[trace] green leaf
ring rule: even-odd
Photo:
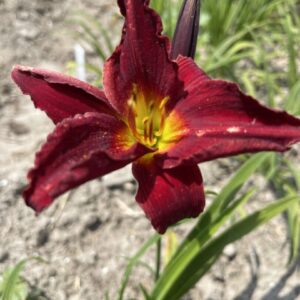
[[[255,190],[251,188],[251,190],[247,192],[230,206],[212,223],[201,230],[198,231],[197,238],[193,240],[198,244],[199,247],[203,246],[225,223],[236,211],[239,208],[247,202],[253,194]],[[183,243],[185,245],[179,249],[173,257],[169,264],[163,273],[172,272],[173,261],[177,258],[177,256],[183,254],[181,253],[191,246],[190,242],[192,238],[190,235]]]
[[[220,212],[227,208],[231,201],[233,201],[235,196],[240,189],[244,184],[256,170],[260,167],[262,163],[272,155],[272,153],[260,153],[254,155],[244,163],[228,182],[215,199],[211,205],[201,216],[198,222],[195,230],[202,228],[216,219],[220,214]]]
[[[21,279],[20,275],[24,268],[26,264],[29,260],[33,260],[44,261],[39,257],[33,257],[31,258],[25,259],[21,261],[13,268],[6,271],[3,276],[3,279],[0,285],[0,300],[24,300],[28,296],[29,290],[27,284]]]
[[[181,1],[167,0],[162,1],[160,0],[152,0],[150,4],[152,8],[153,8],[158,12],[162,19],[163,23],[163,25],[164,33],[171,38],[172,38],[175,29],[177,17],[180,10],[180,7]]]
[[[300,79],[299,79],[290,90],[289,93],[287,100],[284,107],[288,112],[295,115],[299,115],[300,113]]]
[[[174,256],[179,255],[181,251],[185,248],[189,241],[193,239],[201,233],[204,234],[205,231],[209,231],[209,227],[219,218],[222,217],[223,213],[228,207],[231,202],[234,201],[236,195],[244,184],[250,177],[261,165],[265,161],[271,157],[272,153],[259,153],[254,155],[242,165],[225,186],[214,200],[210,206],[201,214],[199,219],[196,225],[185,239],[178,248]]]
[[[299,191],[300,189],[300,172],[299,168],[295,167],[292,163],[291,161],[287,160],[286,159],[286,163],[291,173],[292,174],[296,184],[296,187]]]
[[[209,241],[220,228],[232,217],[234,213],[252,197],[255,191],[256,190],[252,188],[252,189],[248,191],[222,212],[215,221],[213,221],[209,224],[201,229],[202,230],[197,230],[197,235],[193,230],[192,233],[194,233],[188,236],[186,240],[189,240],[197,236],[197,243],[201,246],[205,245],[205,243]],[[183,247],[180,247],[174,256],[174,257],[180,254],[181,254],[182,249],[186,247],[187,246],[184,241],[183,243]]]
[[[151,300],[151,298],[148,293],[146,288],[141,284],[139,286],[141,291],[143,295],[145,300]]]
[[[110,292],[106,291],[105,296],[105,300],[110,300],[109,293]]]
[[[288,63],[288,83],[289,87],[292,87],[296,82],[298,78],[297,67],[297,56],[295,48],[295,42],[293,26],[291,16],[287,15],[286,18],[284,25],[286,33],[287,33],[287,43]]]
[[[80,37],[88,43],[100,57],[102,61],[105,61],[107,57],[107,56],[105,53],[105,51],[100,43],[99,39],[98,38],[93,32],[91,28],[90,28],[88,24],[81,20],[77,20],[73,22],[76,22],[82,28],[83,32],[83,34],[80,34]]]
[[[297,201],[297,197],[285,197],[252,214],[235,223],[217,237],[213,239],[203,247],[197,243],[197,237],[190,241],[183,251],[175,260],[171,271],[162,274],[153,291],[151,297],[156,300],[177,300],[186,293],[189,289],[193,287],[196,283],[209,269],[221,254],[225,246],[241,238],[259,226],[265,223],[275,216],[283,212],[292,204]]]
[[[129,262],[126,268],[123,276],[121,285],[118,291],[118,300],[123,300],[125,290],[130,276],[135,266],[138,264],[139,260],[144,254],[148,249],[151,246],[160,240],[161,236],[157,234],[156,234],[150,238],[137,252],[129,261]]]
[[[291,244],[290,251],[289,264],[293,263],[299,256],[300,235],[300,198],[298,195],[298,202],[290,206],[287,212],[288,225],[289,229]]]

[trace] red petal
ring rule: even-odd
[[[185,218],[196,217],[202,212],[205,204],[205,199],[202,178],[200,171],[197,165],[183,166],[179,166],[173,169],[164,170],[155,165],[153,161],[145,163],[138,161],[133,164],[133,173],[139,184],[136,200],[142,208],[156,230],[161,234],[165,232],[168,226],[172,225]]]
[[[24,192],[24,196],[26,203],[38,212],[50,205],[56,197],[68,190],[73,188],[87,181],[103,175],[124,166],[145,153],[146,149],[142,145],[133,144],[124,133],[127,131],[125,124],[111,116],[105,114],[91,113],[87,113],[84,115],[78,115],[73,118],[66,119],[57,125],[53,133],[48,137],[47,141],[42,147],[41,151],[36,154],[35,167],[29,172],[28,177],[30,181],[29,187]]]
[[[167,50],[169,46],[169,38],[161,36],[162,26],[160,18],[153,10],[148,7],[148,1],[138,0],[124,0],[119,2],[121,10],[125,17],[125,23],[120,44],[112,55],[105,64],[104,73],[104,79],[105,93],[116,109],[122,114],[127,116],[127,101],[131,94],[134,83],[144,89],[146,93],[150,92],[163,98],[169,96],[171,100],[170,104],[178,99],[183,92],[182,88],[182,84],[177,77],[177,65],[169,59]]]
[[[83,114],[87,112],[106,112],[111,113],[112,110],[103,92],[97,88],[79,80],[60,73],[35,68],[20,66],[14,66],[12,73],[12,78],[20,88],[24,94],[30,95],[36,107],[46,112],[53,122],[57,123],[66,118],[71,117],[77,114]]]
[[[179,74],[178,74],[180,78],[184,83],[184,90],[190,93],[197,89],[200,83],[205,82],[203,81],[211,80],[209,76],[202,70],[198,67],[192,59],[179,55],[176,61],[179,67]]]
[[[200,69],[198,78],[190,76],[197,73],[195,64],[187,60],[183,63],[179,63],[181,79],[185,82],[188,93],[187,97],[179,102],[175,108],[176,111],[184,121],[188,130],[187,134],[168,152],[166,159],[163,163],[165,167],[173,167],[179,164],[184,160],[191,160],[196,163],[211,160],[219,157],[223,157],[248,152],[267,151],[271,150],[278,151],[285,151],[293,144],[300,141],[300,120],[284,112],[269,109],[261,105],[254,99],[242,93],[236,84],[219,80],[209,80]],[[190,67],[191,75],[188,71]]]
[[[118,4],[121,12],[123,16],[124,15],[125,17],[126,11],[125,4],[125,0],[118,0]],[[145,4],[145,5],[149,5],[150,0],[143,0]]]

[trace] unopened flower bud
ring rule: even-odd
[[[171,58],[176,59],[178,55],[181,55],[189,57],[194,58],[196,50],[197,40],[199,28],[200,11],[200,7],[201,1],[199,0],[184,0],[178,19],[173,39],[171,53]]]

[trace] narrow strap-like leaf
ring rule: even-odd
[[[281,213],[297,200],[297,197],[285,197],[250,215],[237,222],[226,230],[221,234],[203,247],[199,249],[199,245],[193,241],[197,240],[197,238],[190,241],[190,247],[188,246],[182,254],[176,258],[171,272],[165,272],[162,274],[153,291],[151,297],[157,300],[177,300],[186,293],[189,289],[193,287],[196,283],[208,270],[213,264],[221,253],[225,246],[241,238],[259,226],[265,223],[275,216]]]
[[[140,259],[148,249],[151,246],[157,242],[161,237],[157,234],[156,234],[150,238],[136,253],[129,261],[129,262],[126,268],[123,276],[121,285],[118,292],[118,300],[123,300],[124,294],[128,281],[133,269]]]
[[[3,288],[4,288],[2,292],[2,296],[1,300],[13,300],[16,288],[16,287],[20,279],[20,274],[29,260],[36,260],[44,262],[41,257],[32,257],[20,261],[12,270],[9,275],[5,284]]]

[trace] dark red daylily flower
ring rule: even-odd
[[[205,201],[204,197],[202,177],[197,164],[206,161],[235,154],[268,150],[285,151],[294,143],[300,140],[300,120],[284,112],[268,109],[249,96],[243,94],[235,83],[210,79],[190,58],[180,56],[173,62],[169,57],[169,39],[161,35],[162,25],[159,16],[148,7],[149,1],[137,0],[119,0],[118,2],[125,19],[121,42],[104,66],[104,92],[76,79],[57,73],[39,69],[17,66],[13,69],[12,77],[24,93],[30,95],[36,107],[46,112],[57,126],[36,156],[35,165],[28,175],[30,183],[24,194],[27,204],[38,212],[50,205],[57,196],[87,181],[122,167],[133,162],[133,173],[139,184],[136,200],[143,209],[157,231],[163,234],[167,227],[184,218],[197,216],[203,210]]]

